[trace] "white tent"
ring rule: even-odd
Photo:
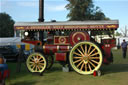
[[[119,45],[119,47],[125,38],[126,43],[127,41],[128,43],[128,37],[125,37],[119,36],[117,37],[116,38],[116,45]]]
[[[21,38],[19,37],[11,37],[7,38],[0,38],[0,46],[8,45],[12,45],[21,44]]]

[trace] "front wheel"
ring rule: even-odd
[[[69,56],[69,60],[72,67],[75,71],[81,74],[91,74],[95,71],[97,71],[100,67],[102,63],[102,57],[103,59],[102,53],[99,47],[94,43],[87,41],[83,41],[85,42],[80,42],[75,45],[72,49]]]
[[[34,53],[33,53],[29,55],[26,62],[28,70],[33,73],[43,73],[45,70],[47,66],[47,62],[45,57],[40,53],[36,53],[38,52]]]

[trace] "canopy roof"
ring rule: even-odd
[[[59,31],[64,30],[115,30],[117,29],[119,25],[118,20],[101,20],[99,21],[73,21],[57,22],[16,22],[14,25],[14,29],[17,30],[45,30],[49,31],[54,30],[61,30]]]

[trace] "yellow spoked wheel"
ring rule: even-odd
[[[81,74],[91,74],[95,71],[97,71],[100,67],[102,63],[102,53],[100,49],[97,45],[93,43],[88,41],[83,41],[85,42],[81,42],[75,45],[72,49],[70,53],[69,60],[72,67],[75,71]]]
[[[33,53],[29,55],[26,62],[28,70],[33,73],[36,72],[40,73],[44,72],[45,68],[46,70],[47,63],[46,59],[42,54],[38,53]]]

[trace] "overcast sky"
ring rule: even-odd
[[[38,21],[39,13],[39,0],[0,0],[0,12],[5,12],[9,14],[12,18],[14,20],[17,22],[22,21],[27,22],[31,22]],[[101,9],[105,14],[105,15],[111,19],[118,19],[120,23],[120,28],[123,28],[126,24],[128,27],[128,0],[93,0],[95,6],[99,6]],[[44,7],[45,11],[44,15],[45,21],[57,20],[58,21],[65,21],[69,19],[66,17],[69,12],[69,11],[66,10],[65,5],[69,3],[65,0],[44,0]]]

